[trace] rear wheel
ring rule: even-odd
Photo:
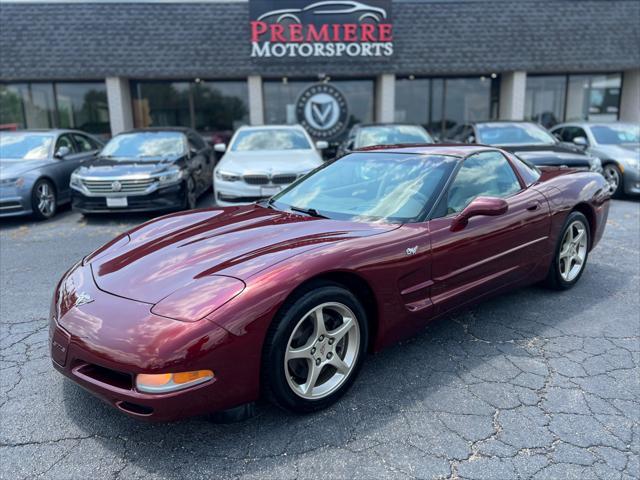
[[[308,412],[325,408],[338,400],[353,383],[362,362],[368,340],[368,332],[365,309],[351,292],[336,284],[322,282],[297,295],[287,302],[274,321],[267,336],[263,357],[263,385],[269,398],[284,409],[296,412]]]
[[[622,190],[622,174],[620,170],[617,165],[613,163],[608,163],[603,168],[603,175],[608,183],[612,196],[617,197],[621,196]]]
[[[546,281],[547,286],[560,290],[568,289],[572,287],[577,283],[583,272],[587,262],[589,245],[590,245],[590,233],[588,221],[582,213],[573,211],[569,216],[565,222]]]
[[[185,200],[184,202],[186,210],[194,209],[196,208],[197,200],[196,185],[194,180],[192,176],[189,176],[185,183]]]
[[[37,181],[32,190],[32,205],[33,215],[40,220],[45,220],[54,216],[57,209],[57,201],[55,189],[53,183],[46,179],[42,179]]]

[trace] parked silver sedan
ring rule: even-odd
[[[562,141],[574,143],[584,149],[591,155],[600,158],[603,166],[603,174],[609,183],[613,196],[619,196],[624,193],[629,194],[640,194],[640,124],[618,122],[610,123],[580,122],[569,122],[555,126],[550,131]]]
[[[72,172],[84,162],[94,157],[103,145],[99,140],[83,132],[72,130],[26,130],[22,131],[0,132],[0,217],[6,217],[32,214],[38,219],[47,219],[54,216],[59,206],[70,201],[70,177]]]

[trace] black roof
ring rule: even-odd
[[[314,77],[321,71],[335,76],[360,77],[386,72],[402,75],[479,75],[493,72],[525,70],[530,73],[618,71],[640,67],[640,2],[636,0],[485,0],[399,0],[392,3],[394,56],[373,61],[369,58],[317,59],[268,59],[260,61],[250,58],[249,9],[246,1],[160,2],[2,2],[0,9],[0,80],[101,79],[107,76],[154,79],[169,78],[218,78],[241,79],[250,74],[260,74],[264,77],[295,76]]]

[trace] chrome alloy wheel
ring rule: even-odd
[[[585,225],[580,221],[573,221],[566,230],[562,240],[558,263],[561,275],[564,281],[569,282],[573,281],[580,273],[584,266],[587,253],[587,234]]]
[[[284,361],[285,376],[291,389],[300,397],[313,400],[325,397],[338,389],[346,380],[356,365],[360,346],[360,326],[352,310],[342,303],[330,302],[318,305],[304,315],[295,327],[288,341]]]
[[[604,166],[603,171],[603,175],[608,184],[610,189],[610,193],[613,194],[617,191],[621,181],[620,177],[620,173],[616,167],[610,164]]]
[[[50,185],[46,182],[41,182],[37,187],[36,193],[37,205],[38,210],[43,217],[49,217],[54,214],[55,208],[55,195],[52,190]]]

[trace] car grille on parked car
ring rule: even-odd
[[[297,174],[290,174],[278,174],[270,176],[266,175],[259,175],[255,174],[251,175],[244,175],[243,178],[246,183],[250,185],[267,185],[271,184],[276,185],[286,185],[291,183],[297,179]]]
[[[93,194],[108,194],[112,193],[131,194],[140,194],[145,193],[148,188],[156,179],[150,178],[146,178],[144,179],[102,180],[91,180],[83,179],[82,182],[89,192]]]

